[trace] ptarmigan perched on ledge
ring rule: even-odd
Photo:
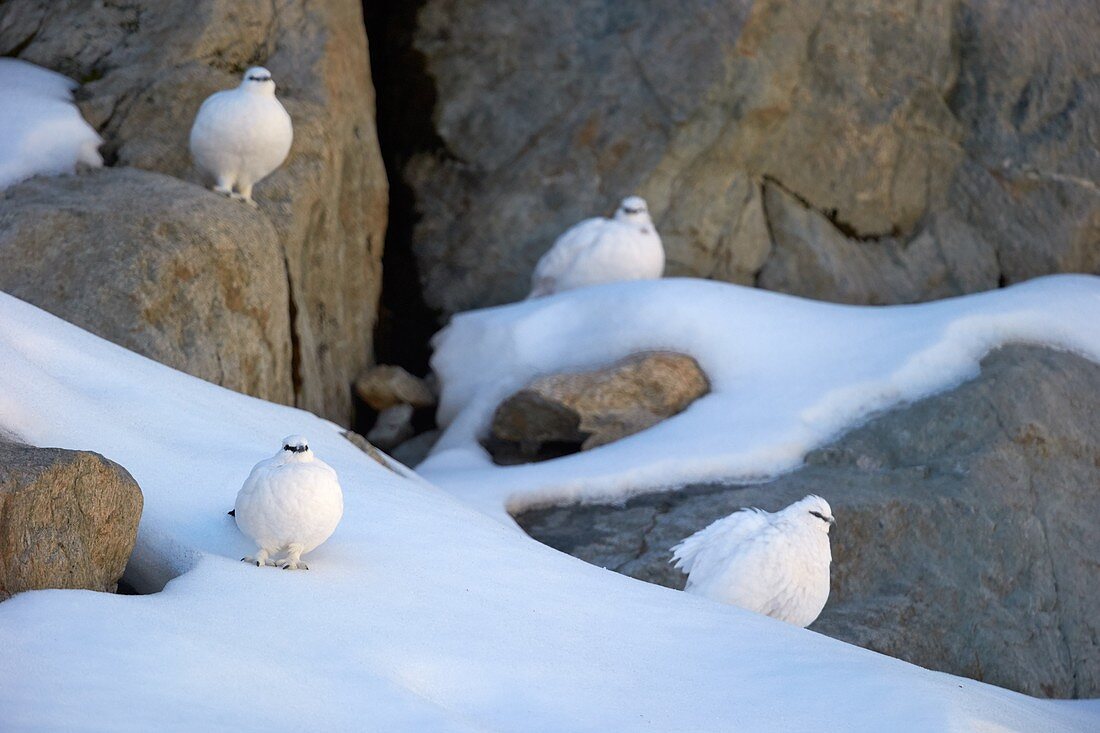
[[[635,196],[624,198],[612,219],[598,217],[584,220],[564,232],[538,261],[532,277],[532,286],[528,299],[582,287],[617,281],[661,278],[665,262],[663,246],[650,217],[645,199]]]
[[[256,565],[280,566],[284,569],[309,569],[300,556],[319,546],[332,535],[341,519],[343,511],[342,493],[335,470],[314,456],[305,438],[293,434],[284,439],[282,449],[273,457],[256,464],[237,495],[234,512],[236,522],[241,531],[255,542],[259,549],[255,556],[248,556],[241,559]],[[286,554],[281,560],[274,559],[278,554]]]
[[[207,98],[200,107],[190,134],[190,149],[197,166],[214,181],[213,191],[251,203],[251,194],[253,186],[278,168],[286,160],[294,137],[291,118],[275,95],[275,84],[267,68],[254,67],[247,70],[238,88],[218,92]]]
[[[813,622],[823,609],[829,595],[831,554],[829,530],[835,523],[829,504],[822,498],[810,495],[778,512],[770,513],[755,509],[744,509],[714,522],[672,548],[674,565],[689,575],[685,591],[767,615],[803,627]]]

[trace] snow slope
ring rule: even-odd
[[[754,614],[620,576],[548,549],[414,477],[388,471],[345,441],[332,424],[304,412],[234,394],[129,353],[8,296],[0,294],[0,363],[7,388],[0,392],[0,427],[35,444],[97,450],[125,465],[143,487],[145,503],[131,579],[148,590],[182,572],[155,595],[128,597],[81,591],[40,591],[21,594],[0,605],[0,731],[205,730],[554,731],[1088,731],[1100,726],[1096,707],[1048,702],[910,665]],[[329,542],[310,555],[308,573],[246,566],[237,560],[251,547],[225,514],[253,462],[272,453],[288,433],[305,433],[317,453],[340,473],[346,500],[344,521]]]
[[[99,167],[103,161],[97,150],[102,140],[92,127],[87,124],[74,104],[72,91],[78,86],[76,82],[62,75],[17,59],[0,58],[0,181],[0,190],[34,175],[74,173],[78,164]]]
[[[1100,277],[1058,274],[995,291],[918,305],[870,307],[830,304],[719,282],[685,279],[617,283],[459,315],[436,338],[433,366],[443,386],[438,418],[445,431],[417,472],[490,515],[563,500],[619,500],[648,489],[721,479],[753,481],[796,468],[808,451],[879,410],[941,390],[977,375],[981,358],[993,348],[1013,340],[1049,344],[1100,361]],[[678,415],[646,431],[597,449],[537,464],[496,467],[477,441],[486,433],[497,404],[540,374],[593,368],[646,349],[669,349],[693,355],[711,380],[712,392]]]

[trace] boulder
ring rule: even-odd
[[[415,408],[432,407],[436,402],[436,397],[426,381],[414,376],[401,367],[392,365],[376,365],[365,370],[355,382],[356,393],[374,410],[381,411],[402,403],[408,404]]]
[[[124,347],[191,374],[258,397],[286,403],[293,403],[290,303],[285,265],[274,226],[259,210],[213,196],[198,187],[164,175],[131,168],[97,170],[87,175],[35,179],[0,194],[0,289]]]
[[[399,47],[384,56],[409,62],[390,76],[393,97],[409,88],[405,119],[391,112],[411,211],[394,215],[417,221],[410,234],[428,304],[447,313],[523,298],[536,260],[566,228],[584,217],[610,214],[621,197],[634,192],[646,197],[668,252],[668,274],[709,277],[846,302],[907,302],[982,290],[1052,272],[1100,272],[1100,161],[1091,132],[1100,104],[1099,5],[1071,0],[1023,4],[1005,0],[888,0],[832,5],[806,0],[690,0],[684,3],[589,1],[568,8],[527,0],[427,0],[418,13],[379,14],[378,22],[412,23],[412,27],[380,28],[374,36]]]
[[[22,591],[49,588],[81,589],[114,592],[133,548],[143,504],[143,496],[136,482],[124,468],[96,453],[49,448],[38,448],[0,440],[0,601]]]
[[[834,509],[832,592],[824,611],[811,628],[828,635],[925,666],[1045,697],[1095,697],[1100,691],[1100,593],[1095,559],[1100,556],[1100,491],[1100,366],[1072,354],[1014,345],[986,357],[979,377],[954,389],[882,415],[808,456],[803,468],[764,484],[698,486],[636,498],[621,506],[572,506],[533,511],[516,518],[533,537],[588,561],[651,582],[682,589],[685,577],[669,564],[671,546],[715,520],[747,505],[774,511],[812,492],[826,498]]]
[[[91,197],[131,166],[185,180],[210,202],[190,227],[180,230],[170,211],[137,197],[131,206],[147,205],[149,221],[165,220],[161,241],[223,227],[227,220],[263,218],[267,221],[239,228],[242,261],[259,251],[271,252],[257,276],[267,280],[271,266],[283,268],[282,320],[289,320],[289,338],[242,348],[269,351],[255,366],[272,372],[241,389],[294,404],[346,424],[351,416],[351,384],[370,359],[380,282],[380,259],[387,212],[387,184],[376,139],[373,92],[360,3],[350,0],[324,0],[315,3],[243,4],[231,0],[171,1],[148,4],[78,3],[61,11],[49,0],[27,0],[0,8],[0,51],[67,74],[84,84],[77,94],[82,113],[104,138],[107,163],[117,167],[100,176],[30,182],[36,193],[12,195],[45,195],[52,190]],[[241,205],[199,188],[200,178],[190,165],[187,139],[197,107],[211,92],[238,85],[241,73],[254,63],[268,66],[277,82],[279,96],[294,121],[295,140],[287,162],[254,190],[259,212],[240,212]],[[213,364],[230,334],[223,329],[205,333],[201,323],[164,335],[154,359],[175,350],[174,364]],[[119,298],[128,297],[127,282],[99,282],[102,269],[41,285],[41,297],[25,289],[25,297],[48,310],[58,307],[51,294],[63,288],[75,297],[86,291],[115,289]],[[107,217],[95,212],[81,221],[100,238],[95,256],[111,259],[115,240],[131,237],[132,230],[119,216]],[[9,224],[28,237],[41,219],[4,201],[0,203]],[[100,312],[86,314],[83,325],[114,334],[119,316]],[[201,288],[232,287],[258,290],[244,280],[226,285],[213,282],[225,272],[195,270],[192,277],[211,281]],[[42,236],[78,237],[76,230],[58,230],[51,220]],[[149,272],[150,280],[168,281],[172,272]],[[199,376],[219,379],[204,366]],[[131,324],[136,332],[147,329],[140,321]],[[43,279],[58,277],[44,270]]]
[[[494,414],[491,427],[492,445],[509,444],[518,445],[523,453],[536,454],[543,443],[576,444],[578,450],[588,450],[636,433],[680,412],[709,390],[708,380],[693,357],[671,352],[646,352],[632,355],[609,366],[588,372],[558,374],[541,377],[503,401]]]

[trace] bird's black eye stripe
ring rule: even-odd
[[[828,522],[828,520],[825,516],[820,513],[816,511],[809,511],[810,514],[822,520],[823,521]]]
[[[304,452],[308,450],[308,446],[303,445],[297,446],[284,445],[282,450],[298,453]]]
[[[266,81],[270,81],[272,77],[256,76],[249,76],[248,79],[252,81],[259,81],[261,82]]]

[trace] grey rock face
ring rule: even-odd
[[[412,43],[435,86],[433,144],[404,167],[420,219],[412,238],[429,304],[449,312],[522,298],[532,266],[559,233],[583,217],[610,213],[619,197],[635,192],[647,198],[668,255],[668,274],[710,277],[847,302],[907,302],[979,290],[1053,271],[1100,271],[1100,161],[1093,137],[1100,114],[1100,5],[1070,1],[1020,4],[1005,0],[940,0],[922,3],[881,0],[859,3],[692,0],[686,3],[587,1],[562,6],[535,2],[429,0],[420,11]]]
[[[285,341],[276,342],[265,359],[274,371],[246,390],[287,401],[344,423],[350,418],[352,381],[369,362],[380,279],[380,256],[386,220],[387,185],[374,130],[374,101],[360,4],[351,0],[265,4],[214,0],[121,4],[81,1],[60,5],[46,0],[24,0],[0,8],[0,51],[69,75],[85,84],[77,94],[82,113],[104,138],[107,162],[162,173],[200,185],[188,155],[187,135],[199,105],[211,92],[235,86],[245,68],[261,62],[274,73],[280,98],[294,121],[295,141],[286,164],[258,186],[254,195],[267,222],[238,233],[265,238],[243,242],[241,257],[269,248],[273,265],[282,267],[289,296],[280,308],[290,313],[291,356],[285,359]],[[173,363],[188,362],[186,352],[201,351],[211,360],[225,331],[216,331],[190,342],[165,334],[165,346],[179,352]],[[84,224],[100,236],[99,256],[109,259],[113,241],[128,234],[116,221],[95,215]],[[213,231],[242,216],[231,201],[215,201],[194,228]],[[126,298],[125,283],[91,281],[103,272],[98,270],[81,279],[41,287],[44,293],[115,287]],[[104,185],[122,172],[115,169],[101,178],[78,177],[76,182],[31,182],[37,188],[56,186],[60,191]],[[53,302],[24,290],[31,302],[49,309]],[[0,204],[9,219],[20,215],[6,200]],[[18,222],[21,232],[32,232],[35,219]],[[89,314],[86,321],[111,315]],[[159,216],[150,204],[149,219]]]
[[[37,448],[0,440],[0,601],[20,591],[51,588],[83,589],[114,592],[132,550],[143,505],[141,490],[125,469],[95,453],[48,448]]]
[[[824,611],[811,629],[930,668],[967,676],[1032,694],[1051,697],[1095,697],[1100,691],[1100,582],[1100,524],[1100,366],[1071,354],[1015,345],[995,352],[983,362],[981,376],[955,389],[885,414],[808,456],[805,467],[771,482],[750,486],[704,486],[640,497],[622,507],[578,506],[533,511],[517,518],[531,536],[583,559],[647,581],[682,589],[685,577],[669,564],[671,546],[720,517],[748,505],[774,511],[812,492],[827,498],[834,510],[832,592]]]

